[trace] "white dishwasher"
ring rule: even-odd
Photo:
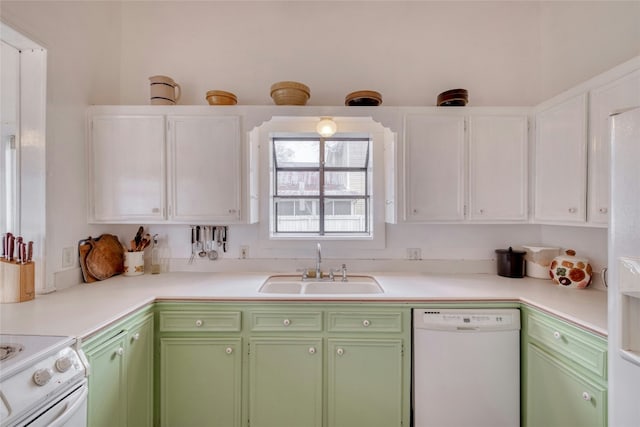
[[[413,346],[413,397],[414,427],[518,427],[520,423],[520,315],[519,309],[414,309],[413,314],[414,331]]]

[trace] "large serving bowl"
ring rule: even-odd
[[[310,96],[310,91],[309,87],[301,83],[292,81],[283,81],[275,83],[271,86],[271,91],[270,93],[276,105],[305,105]]]
[[[233,105],[237,104],[237,99],[236,95],[230,92],[219,90],[211,90],[206,93],[206,98],[210,106],[211,105]]]

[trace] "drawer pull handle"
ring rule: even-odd
[[[558,340],[562,338],[562,334],[558,331],[554,331],[553,336],[556,340]]]
[[[140,333],[136,333],[132,336],[132,340],[134,341],[138,341],[140,338]]]
[[[283,322],[283,324],[285,327],[290,325],[291,323],[292,322],[288,319],[284,319]]]
[[[118,356],[120,356],[124,355],[124,348],[120,347],[116,350],[115,354]]]
[[[312,355],[316,353],[316,349],[314,347],[310,347],[308,350],[309,354],[313,354]]]
[[[605,214],[608,212],[608,209],[603,207],[604,208],[600,208],[599,211],[600,213]]]
[[[362,325],[363,323],[363,327],[367,327],[370,326],[371,322],[370,321],[365,319],[364,321],[363,319]]]
[[[344,350],[343,348],[339,348],[336,350],[336,354],[339,356],[342,356],[344,354]]]
[[[195,321],[195,325],[196,327],[200,327],[202,326],[204,322],[200,319],[199,319]]]
[[[577,212],[577,208],[573,207],[572,207],[568,209],[568,212],[571,213],[575,213]]]
[[[582,393],[582,398],[586,401],[591,401],[591,399],[592,399],[590,394],[586,391]]]
[[[225,350],[225,353],[228,354],[232,354],[233,352],[233,348],[229,347],[228,346]]]

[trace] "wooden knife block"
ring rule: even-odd
[[[18,264],[13,262],[9,262],[5,260],[0,260],[0,303],[11,303],[28,301],[34,299],[35,295],[34,278],[35,274],[35,263],[31,262],[24,264]]]

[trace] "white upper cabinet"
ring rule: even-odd
[[[241,138],[239,116],[168,116],[169,144],[169,178],[170,186],[169,219],[176,222],[237,223],[240,219],[241,195]]]
[[[609,217],[610,150],[609,116],[613,111],[636,106],[640,106],[640,69],[601,87],[595,89],[590,92],[589,139],[589,181],[588,204],[588,221],[593,224],[607,225]]]
[[[412,222],[449,221],[459,221],[464,219],[465,152],[465,117],[460,116],[435,115],[406,115],[405,120],[405,220]]]
[[[528,125],[527,116],[471,116],[469,120],[469,200],[468,219],[474,221],[525,221],[527,217],[527,182],[528,178],[527,167],[527,143]]]
[[[165,205],[165,124],[164,117],[160,115],[97,115],[90,118],[90,135],[88,147],[89,175],[89,214],[90,222],[112,223],[119,222],[146,222],[161,221],[166,218]]]
[[[407,115],[405,119],[405,196],[406,220],[410,222],[457,222],[461,221],[482,222],[523,222],[527,220],[527,119],[526,115],[493,114],[489,115],[467,112],[468,116],[439,114]],[[468,120],[468,130],[464,123]]]
[[[586,94],[581,94],[536,114],[536,135],[534,181],[535,200],[534,221],[542,223],[584,223],[586,219],[587,163],[587,101]]]
[[[241,119],[239,115],[221,115],[200,109],[192,113],[189,108],[131,107],[90,107],[88,117],[90,128],[88,139],[89,167],[89,223],[192,223],[219,225],[240,223],[244,219],[242,213],[244,185],[247,181],[243,179]]]

